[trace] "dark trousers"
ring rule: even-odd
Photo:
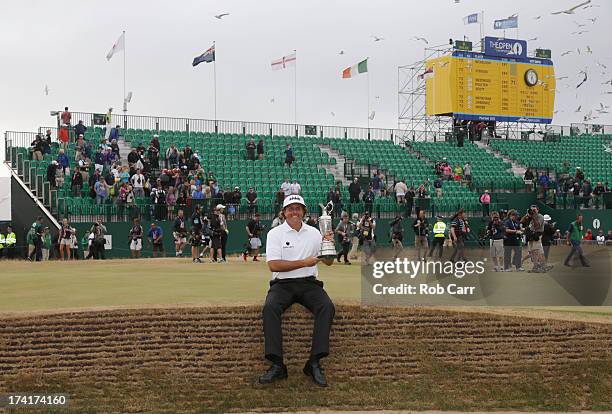
[[[294,303],[299,303],[314,314],[314,326],[310,356],[317,359],[327,356],[329,352],[329,337],[332,323],[335,313],[335,308],[331,300],[323,288],[323,283],[313,278],[301,278],[299,279],[288,279],[271,281],[270,286],[263,309],[263,322],[265,345],[265,358],[272,362],[282,362],[283,355],[282,342],[282,332],[281,325],[283,312]]]
[[[568,255],[564,261],[565,266],[566,265],[571,265],[571,263],[570,262],[574,254],[577,254],[579,258],[582,265],[586,266],[588,263],[583,253],[583,252],[580,241],[573,241],[572,239],[571,244],[571,249]]]
[[[350,242],[345,242],[347,243],[341,243],[342,250],[338,253],[337,258],[337,260],[340,260],[341,257],[344,256],[344,261],[345,263],[349,261],[348,259],[348,255],[350,247]]]
[[[432,242],[428,256],[431,257],[435,249],[438,249],[438,258],[441,259],[443,254],[443,246],[445,241],[445,237],[434,237],[432,241]]]
[[[223,231],[221,234],[221,239],[222,259],[225,260],[226,260],[226,249],[228,237],[228,235],[226,231]]]
[[[350,194],[350,202],[351,204],[356,203],[360,203],[359,194]]]
[[[504,247],[504,269],[510,269],[511,265],[514,265],[516,269],[520,268],[522,265],[522,250],[521,246],[513,246],[509,245]]]
[[[33,240],[33,241],[35,248],[30,257],[31,260],[40,261],[42,261],[42,244],[43,246],[42,238],[39,236],[35,236]]]

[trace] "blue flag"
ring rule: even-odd
[[[518,28],[518,16],[514,15],[516,16],[511,16],[505,19],[497,20],[494,21],[494,29],[497,30],[502,30],[514,28]]]
[[[192,64],[193,68],[194,67],[203,62],[205,62],[209,63],[215,61],[215,46],[213,43],[213,46],[212,46],[201,55],[194,58]]]

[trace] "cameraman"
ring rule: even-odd
[[[107,231],[106,227],[103,224],[102,218],[99,218],[93,225],[89,232],[93,234],[93,238],[91,246],[92,254],[94,259],[105,259],[105,245],[106,241],[104,237]]]
[[[175,254],[177,258],[183,255],[183,250],[186,244],[186,239],[187,233],[184,216],[184,213],[182,209],[178,209],[178,214],[174,222],[173,229],[173,236],[175,244]]]
[[[521,237],[523,233],[520,223],[518,219],[518,214],[516,210],[512,209],[508,213],[508,217],[504,222],[505,230],[504,243],[503,241],[504,249],[504,271],[509,272],[512,263],[514,265],[517,271],[525,271],[522,267],[522,262]]]
[[[526,229],[526,235],[529,255],[533,264],[533,268],[529,270],[529,273],[546,273],[544,253],[541,238],[544,228],[544,217],[539,212],[537,205],[532,205],[525,216],[521,219],[521,223]]]
[[[221,219],[220,205],[217,205],[214,210],[213,214],[209,215],[209,226],[210,230],[212,247],[211,246],[212,254],[211,252],[212,257],[211,262],[222,262],[222,234],[225,233]]]
[[[550,215],[546,214],[544,216],[544,227],[541,239],[542,244],[544,252],[544,261],[546,265],[548,260],[550,250],[553,240],[555,234],[557,230],[556,227],[556,223],[551,223],[551,219]]]
[[[359,243],[363,248],[365,263],[369,264],[370,259],[374,253],[376,248],[375,235],[376,221],[371,217],[369,212],[367,210],[358,225],[360,230]]]
[[[390,228],[391,242],[393,247],[394,253],[394,259],[396,259],[399,255],[403,249],[403,241],[404,229],[402,225],[402,215],[397,215],[395,219],[390,222],[391,230]]]
[[[263,225],[260,221],[260,214],[255,212],[254,218],[250,220],[245,228],[248,236],[247,248],[243,254],[243,259],[246,263],[249,253],[253,253],[253,260],[254,262],[258,261],[257,257],[259,254],[260,248],[262,245],[261,239],[261,235],[264,229]]]
[[[426,260],[428,249],[428,227],[429,223],[425,216],[425,209],[420,209],[416,218],[413,223],[413,227],[415,234],[415,247],[417,250],[417,259],[421,259]]]
[[[340,258],[344,255],[344,265],[352,265],[348,258],[349,251],[351,243],[351,236],[354,231],[354,225],[349,220],[349,216],[347,212],[342,212],[341,217],[341,221],[337,226],[335,230],[336,236],[337,234],[338,241],[342,248],[341,252],[338,253],[337,258],[338,263],[340,262]]]

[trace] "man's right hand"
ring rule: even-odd
[[[304,259],[303,258],[304,267],[308,267],[315,266],[320,260],[319,258],[315,256],[311,256]]]

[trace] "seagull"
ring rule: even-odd
[[[538,37],[536,37],[528,39],[528,41],[537,41],[538,39]]]
[[[604,69],[607,69],[607,66],[602,63],[598,61],[597,60],[596,64]]]
[[[430,43],[423,37],[414,36],[413,39],[418,41],[422,41],[426,44]]]
[[[612,153],[612,144],[608,145],[602,144],[604,148],[604,152],[608,153]]]
[[[591,50],[590,46],[587,45],[586,48],[586,53],[591,54],[592,54],[592,50]]]
[[[596,110],[596,112],[598,112],[600,114],[608,114],[611,112],[604,110]]]
[[[377,36],[373,35],[370,36],[374,39],[374,42],[377,42],[383,40],[385,39],[382,37]]]
[[[562,53],[561,56],[565,56],[569,54],[573,53],[573,51],[566,51]]]
[[[330,112],[331,116],[334,117],[335,117],[335,113],[334,112]]]
[[[275,103],[275,98],[271,98],[270,101],[270,103]]]
[[[577,52],[580,56],[581,52],[580,48],[577,48]]]
[[[222,13],[214,16],[215,18],[220,20],[225,16],[227,16],[231,14],[229,13]]]
[[[575,10],[592,2],[590,1],[592,0],[588,0],[586,1],[581,3],[568,9],[555,12],[551,13],[552,15],[567,14],[575,14]]]
[[[590,31],[586,30],[582,30],[580,31],[576,31],[571,33],[571,34],[576,35],[581,35],[585,33],[587,33]]]
[[[612,85],[612,79],[611,79],[607,81],[602,83],[602,85],[608,84]]]
[[[575,21],[574,22],[574,23],[578,28],[586,26],[586,24],[581,24]]]
[[[593,18],[587,18],[587,20],[591,21],[594,25],[595,21],[596,23],[597,17]]]
[[[593,118],[592,115],[592,110],[590,110],[583,118],[583,119],[585,122],[591,120]]]
[[[600,106],[601,110],[609,109],[611,107],[608,105],[604,105],[604,104],[600,102]]]
[[[375,99],[381,99],[381,97],[379,96],[375,96]]]
[[[573,112],[578,113],[581,111],[581,105],[579,105],[579,107]]]
[[[47,86],[46,84],[44,90],[45,96],[48,96],[49,92],[48,84]]]
[[[540,15],[541,16],[537,16],[532,19],[537,20],[541,19],[542,16]]]
[[[372,111],[369,117],[370,120],[373,120],[375,116],[375,111]]]
[[[560,76],[562,77],[558,77],[554,78],[557,80],[561,80],[566,79],[569,77],[567,76]]]
[[[584,71],[582,71],[578,72],[584,74],[584,78],[583,79],[576,87],[576,89],[580,87],[587,81],[588,77],[586,72]]]
[[[344,53],[344,50],[340,50],[339,53],[339,55],[344,55],[345,51]]]
[[[444,67],[448,65],[450,62],[451,61],[446,61],[439,65],[440,67]]]

